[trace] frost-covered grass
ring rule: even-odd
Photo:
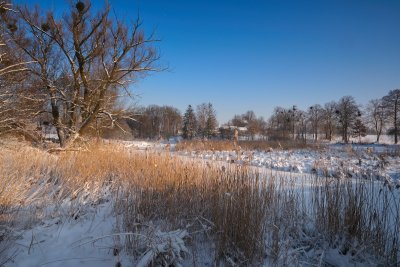
[[[135,150],[128,145],[90,145],[87,151],[64,152],[53,154],[29,147],[6,148],[0,149],[0,257],[6,266],[74,266],[108,266],[112,263],[119,266],[158,266],[203,266],[217,264],[224,266],[288,266],[298,265],[369,266],[380,265],[389,266],[399,264],[400,190],[383,182],[366,179],[331,178],[327,172],[290,173],[247,165],[198,160],[163,151]]]

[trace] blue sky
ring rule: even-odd
[[[131,88],[140,95],[139,104],[173,105],[184,112],[188,104],[196,105],[205,102],[212,102],[217,111],[218,120],[222,123],[248,110],[254,110],[256,115],[268,118],[275,106],[289,107],[294,104],[303,110],[312,105],[335,101],[346,95],[352,95],[359,104],[366,104],[370,99],[383,97],[391,89],[400,88],[400,1],[350,1],[321,0],[317,1],[283,1],[231,0],[219,1],[137,0],[129,1],[109,0],[118,16],[128,21],[139,13],[147,30],[155,30],[162,41],[160,45],[163,63],[169,66],[169,70],[149,76]],[[36,1],[42,6],[62,10],[66,3],[59,0]],[[103,1],[94,1],[96,7]],[[15,1],[22,4],[28,1]]]

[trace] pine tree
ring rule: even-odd
[[[205,134],[208,138],[212,137],[215,128],[216,128],[218,123],[216,119],[216,113],[211,103],[208,103],[207,112],[207,117],[205,129]]]
[[[183,138],[188,139],[192,139],[196,134],[196,117],[194,113],[193,109],[191,105],[189,105],[184,115],[183,120]]]
[[[361,141],[361,137],[365,137],[367,133],[367,129],[363,122],[359,119],[357,119],[354,124],[352,131],[353,135],[353,137],[355,137],[359,139],[359,144]]]

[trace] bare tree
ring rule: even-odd
[[[218,123],[216,119],[216,112],[211,103],[202,103],[196,107],[196,116],[197,120],[198,134],[203,138],[208,137],[206,138],[210,138],[213,134],[215,129],[218,125]]]
[[[17,7],[17,13],[9,19],[9,23],[13,25],[8,32],[16,46],[24,52],[25,58],[36,63],[29,65],[29,71],[36,79],[35,83],[38,89],[43,89],[46,93],[47,104],[44,109],[52,115],[52,122],[57,131],[61,147],[66,147],[73,143],[75,139],[81,135],[99,118],[108,118],[112,127],[117,118],[112,108],[117,99],[122,96],[131,95],[128,85],[133,83],[150,72],[160,70],[156,65],[159,57],[153,45],[157,40],[151,35],[147,37],[141,29],[141,23],[138,18],[133,24],[126,25],[116,18],[110,18],[108,4],[96,15],[91,14],[91,5],[89,1],[79,2],[75,6],[71,6],[69,14],[65,14],[62,19],[57,19],[51,11],[44,13],[37,8],[33,11],[26,7]]]
[[[400,118],[399,111],[400,113],[400,89],[394,89],[396,90],[391,90],[387,95],[382,98],[383,103],[385,108],[387,117],[390,121],[392,127],[389,131],[389,133],[393,133],[394,135],[395,140],[394,140],[397,145],[398,141]]]
[[[330,103],[326,103],[324,106],[322,117],[322,121],[323,127],[325,134],[325,138],[330,141],[332,140],[334,130],[335,126],[335,116],[336,104],[333,102],[328,102]]]
[[[258,135],[265,135],[265,134],[267,130],[267,124],[264,119],[263,117],[257,117],[254,111],[250,110],[245,113],[240,115],[235,115],[234,118],[228,123],[236,127],[244,127],[248,128],[246,133],[248,137],[248,139],[254,140],[255,136]]]
[[[170,136],[177,135],[181,127],[182,121],[181,114],[179,110],[173,107],[167,106],[163,106],[151,105],[145,108],[142,108],[133,114],[131,115],[137,120],[135,121],[128,122],[131,128],[138,132],[138,136],[142,138],[156,138],[165,137],[169,138]]]
[[[379,143],[380,137],[381,135],[386,122],[385,109],[382,99],[374,99],[370,101],[369,102],[366,107],[366,113],[369,125],[370,124],[371,125],[375,132],[376,136],[376,142]]]
[[[286,139],[290,138],[290,134],[292,131],[292,121],[293,117],[291,112],[290,114],[288,110],[282,107],[275,107],[273,115],[270,117],[268,125],[269,124],[270,137],[274,139]]]
[[[309,107],[308,116],[311,124],[311,128],[314,139],[316,142],[318,139],[318,134],[319,128],[323,118],[323,111],[322,107],[318,104],[314,105]]]
[[[173,136],[178,134],[178,132],[182,127],[182,117],[181,113],[177,108],[169,106],[164,106],[163,109],[164,109],[163,116],[164,126],[162,130],[163,135],[167,137]]]
[[[198,126],[197,132],[200,137],[205,138],[207,134],[206,133],[206,127],[208,115],[208,107],[207,103],[204,103],[197,105],[196,110],[197,128]]]
[[[22,60],[21,56],[9,40],[9,37],[6,33],[6,29],[14,30],[13,24],[7,23],[9,14],[16,12],[11,9],[11,4],[1,1],[0,4],[0,13],[1,17],[0,28],[0,134],[14,133],[21,134],[37,141],[39,137],[37,134],[35,136],[36,129],[30,122],[35,116],[39,114],[38,109],[42,103],[38,97],[39,95],[33,93],[27,74],[29,64],[34,63],[31,61],[26,61]]]
[[[362,116],[361,115],[359,108],[354,99],[352,96],[345,96],[340,99],[336,105],[336,111],[335,111],[338,121],[342,134],[342,140],[346,143],[350,142],[349,141],[349,137],[350,131],[353,127],[358,117]]]
[[[304,143],[308,142],[307,141],[307,124],[308,122],[307,117],[307,113],[301,110],[298,110],[297,113],[297,138],[303,140]]]
[[[245,120],[242,115],[237,115],[236,113],[232,119],[232,120],[227,123],[229,124],[236,127],[245,127],[247,122]]]

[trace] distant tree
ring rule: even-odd
[[[342,135],[342,140],[346,143],[350,142],[349,141],[350,131],[353,127],[358,117],[362,116],[361,115],[360,111],[357,104],[352,96],[345,96],[340,99],[336,105],[336,110],[335,112],[338,122]]]
[[[234,115],[233,119],[228,123],[231,125],[237,127],[245,127],[247,123],[247,120],[246,122],[242,115]]]
[[[182,117],[181,113],[177,108],[170,106],[164,106],[163,109],[164,109],[163,116],[163,125],[162,132],[165,137],[169,138],[169,137],[177,135],[182,126]]]
[[[245,121],[247,121],[248,124],[251,121],[257,120],[255,119],[257,118],[256,115],[253,110],[248,110],[250,111],[245,111],[247,112],[243,114],[242,117]]]
[[[325,104],[322,113],[322,123],[325,134],[325,139],[331,141],[333,136],[335,121],[335,113],[336,107],[334,102],[330,102]]]
[[[228,124],[230,123],[226,124],[220,127],[219,127],[218,131],[219,129],[220,136],[222,139],[226,139],[231,140],[233,137],[233,130],[230,124]]]
[[[366,113],[368,121],[368,124],[371,125],[375,132],[376,136],[376,142],[379,143],[380,137],[381,135],[386,122],[387,121],[385,113],[385,107],[383,102],[382,99],[374,99],[370,101],[369,102],[366,107]]]
[[[270,138],[275,139],[286,139],[290,138],[290,133],[292,133],[293,127],[293,117],[292,113],[289,113],[289,110],[282,107],[275,107],[273,115],[270,118],[268,122],[270,135]]]
[[[129,127],[138,133],[136,134],[142,138],[157,138],[164,137],[169,138],[170,136],[177,135],[180,128],[181,130],[182,118],[181,114],[179,110],[173,107],[169,106],[165,106],[149,105],[148,107],[136,109],[131,116],[135,118],[135,121],[128,122]]]
[[[307,113],[301,110],[298,110],[297,113],[297,122],[298,120],[297,133],[298,139],[302,139],[305,144],[307,141],[306,137],[307,133],[307,124],[308,122],[307,117]]]
[[[265,135],[268,127],[263,117],[257,117],[253,110],[250,110],[245,113],[240,115],[235,115],[233,119],[228,123],[231,125],[237,127],[246,127],[248,132],[244,133],[247,135],[248,139],[254,140],[255,136],[258,135]]]
[[[214,131],[218,124],[217,120],[216,119],[216,113],[211,103],[202,103],[196,107],[196,111],[197,127],[198,127],[197,134],[203,138],[207,137],[208,139],[212,136]]]
[[[257,133],[264,139],[266,138],[268,129],[267,123],[263,117],[261,116],[257,118],[255,124],[256,122],[256,126],[257,130],[256,133]]]
[[[317,104],[310,107],[309,106],[308,115],[311,125],[311,128],[314,139],[316,142],[318,139],[318,133],[321,122],[322,124],[323,115],[323,111],[322,107],[318,104]]]
[[[207,137],[206,136],[206,131],[205,133],[207,119],[208,115],[207,111],[208,107],[207,103],[203,103],[198,105],[197,104],[196,111],[197,129],[197,134],[203,138]]]
[[[398,138],[400,126],[400,94],[400,89],[394,89],[396,90],[391,90],[387,95],[382,98],[383,104],[385,108],[386,115],[389,120],[391,124],[391,129],[389,129],[389,133],[393,134],[395,139],[394,141],[396,145],[398,142]]]
[[[285,121],[287,125],[286,128],[289,128],[292,135],[292,139],[295,140],[296,125],[298,121],[299,112],[297,108],[297,106],[293,105],[292,107],[285,110],[284,112],[286,119]]]
[[[190,104],[185,112],[183,119],[183,138],[187,139],[191,139],[196,136],[197,122],[195,114],[193,109],[191,105]]]
[[[352,136],[358,138],[360,144],[361,140],[361,136],[362,137],[366,136],[367,132],[367,128],[361,120],[360,118],[357,118],[353,126],[352,131]]]
[[[204,131],[205,135],[209,138],[213,136],[215,130],[218,125],[218,123],[216,117],[216,112],[211,103],[208,103],[207,108],[207,113],[206,126]]]
[[[160,138],[161,136],[162,129],[164,125],[163,116],[164,118],[164,110],[159,106],[155,105],[151,105],[146,108],[145,112],[145,116],[147,119],[151,138]]]
[[[255,111],[250,110],[244,114],[243,113],[242,118],[245,123],[245,127],[247,127],[247,133],[250,139],[253,140],[254,140],[255,135],[260,131],[258,121],[257,123],[257,118],[254,112]]]

